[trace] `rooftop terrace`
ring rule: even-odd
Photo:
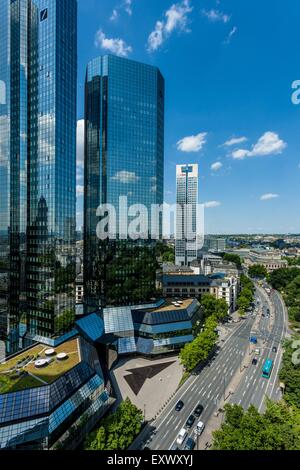
[[[191,305],[194,300],[195,299],[187,299],[183,300],[182,298],[179,302],[180,302],[180,306],[174,306],[174,302],[177,302],[173,299],[167,299],[165,303],[160,307],[153,309],[152,309],[148,311],[155,312],[161,312],[179,310],[186,309],[187,307]]]
[[[78,339],[74,339],[62,344],[54,349],[54,353],[50,356],[46,356],[45,351],[49,350],[49,346],[45,346],[40,344],[29,349],[15,356],[0,364],[0,394],[9,393],[31,388],[47,385],[52,383],[62,375],[70,370],[80,362],[80,355]],[[49,362],[43,367],[37,368],[35,364],[36,360],[46,360]],[[65,359],[59,360],[56,356],[61,353],[66,353]]]

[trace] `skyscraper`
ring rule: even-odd
[[[133,241],[124,235],[123,228],[118,227],[114,239],[110,238],[102,242],[97,238],[96,231],[99,218],[96,214],[98,206],[106,203],[115,206],[118,219],[119,214],[119,196],[127,197],[128,206],[143,204],[150,214],[151,204],[163,204],[164,140],[164,80],[159,70],[155,67],[115,56],[103,56],[88,63],[85,88],[85,183],[84,236],[84,287],[86,304],[90,306],[105,305],[119,305],[144,301],[152,297],[155,293],[156,262],[155,253],[156,241],[150,238]]]
[[[8,354],[42,336],[49,337],[63,329],[57,319],[63,316],[68,324],[74,305],[75,260],[74,253],[75,240],[76,132],[77,33],[77,0],[3,0],[0,5],[0,38],[1,42],[0,61],[0,181],[3,193],[0,202],[0,312],[2,321],[1,336],[6,338]]]
[[[198,164],[185,164],[176,166],[176,201],[177,205],[176,222],[176,233],[175,254],[176,264],[180,266],[189,266],[191,262],[197,258],[198,242],[199,233],[197,235],[197,219],[198,215],[197,211],[198,203]]]

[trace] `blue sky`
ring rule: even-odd
[[[179,163],[198,163],[200,174],[199,191],[200,201],[206,204],[205,219],[206,233],[300,233],[299,203],[300,199],[300,106],[292,104],[292,82],[300,78],[299,45],[300,2],[277,0],[150,0],[78,0],[79,14],[78,58],[79,62],[78,89],[78,176],[77,206],[78,226],[82,226],[82,172],[84,81],[86,64],[91,58],[107,53],[114,53],[158,66],[166,79],[165,158],[165,201],[171,203],[175,201],[175,165]]]

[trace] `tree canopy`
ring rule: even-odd
[[[265,266],[257,264],[257,265],[250,266],[248,270],[248,273],[251,278],[256,278],[263,279],[267,277],[268,276],[268,272]]]
[[[261,415],[254,406],[250,406],[247,412],[241,406],[226,404],[224,408],[225,410],[225,420],[220,429],[213,432],[213,450],[300,450],[300,410],[290,406],[283,402],[277,403],[268,400],[265,413]]]
[[[109,415],[101,421],[101,427],[88,435],[85,444],[85,450],[125,450],[129,447],[141,430],[143,417],[142,413],[128,398],[121,403],[115,413]]]
[[[291,346],[293,346],[293,339],[285,342],[284,346],[285,350],[283,357],[282,366],[279,377],[281,381],[285,384],[285,388],[284,397],[287,402],[298,407],[300,410],[300,364],[295,364],[293,360],[293,355],[297,350]]]
[[[235,254],[225,253],[223,256],[223,260],[230,262],[232,262],[236,264],[237,268],[241,268],[242,264],[241,257]]]
[[[213,316],[219,321],[221,321],[225,319],[228,314],[228,307],[227,302],[223,299],[217,299],[213,296],[209,294],[206,294],[201,297],[201,306],[202,304],[204,318],[206,319],[212,316]]]
[[[188,372],[192,372],[198,364],[206,360],[213,349],[216,343],[217,337],[216,328],[218,323],[215,317],[211,316],[205,322],[203,330],[191,343],[187,343],[181,350],[179,356],[182,364]]]
[[[255,288],[253,282],[248,277],[243,274],[242,274],[240,278],[241,286],[241,291],[239,294],[237,301],[237,307],[239,311],[242,315],[244,314],[246,310],[248,310],[253,302],[254,298],[254,294]]]

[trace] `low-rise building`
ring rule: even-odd
[[[236,304],[239,291],[239,283],[238,278],[232,277],[224,277],[216,275],[211,277],[212,281],[211,289],[211,293],[215,298],[219,299],[223,299],[227,302],[229,309],[229,313],[232,313],[236,311]]]
[[[193,272],[193,266],[191,266],[188,271],[174,272],[165,273],[160,276],[159,286],[165,297],[180,298],[196,298],[200,300],[204,294],[209,294],[218,299],[224,298],[227,301],[229,314],[236,310],[236,303],[239,290],[239,280],[238,276],[228,276],[224,273],[215,273],[208,276]]]
[[[259,265],[263,266],[267,269],[268,273],[281,268],[287,268],[288,264],[287,260],[283,259],[280,251],[267,250],[263,249],[258,249],[254,250],[251,250],[245,262],[246,266]]]
[[[137,354],[149,357],[153,357],[180,350],[185,344],[191,342],[194,338],[194,326],[200,324],[201,318],[201,308],[197,299],[186,299],[178,302],[171,299],[162,299],[151,304],[107,308],[89,315],[77,321],[77,327],[83,336],[92,339],[102,350],[109,368],[113,367],[120,356]]]
[[[74,332],[76,336],[54,348],[50,348],[42,344],[38,344],[15,355],[0,364],[0,449],[50,450],[62,447],[72,449],[76,448],[109,408],[115,400],[111,399],[95,347],[81,336]]]

